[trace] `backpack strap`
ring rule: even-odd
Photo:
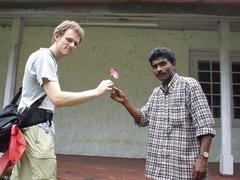
[[[39,107],[40,106],[47,95],[48,94],[45,94],[42,96],[33,103],[29,108],[30,109],[35,109]]]
[[[35,109],[39,106],[40,106],[43,101],[47,95],[48,94],[45,94],[38,99],[31,105],[29,109],[31,109],[31,108]],[[22,86],[21,86],[18,91],[17,93],[13,98],[11,102],[11,104],[16,104],[16,103],[21,95],[22,93]]]
[[[47,95],[48,94],[45,94],[42,96],[33,103],[27,110],[27,112],[24,116],[24,118],[28,119],[35,110],[40,106],[44,99]]]
[[[14,97],[11,102],[11,104],[16,104],[16,103],[21,95],[22,91],[22,86],[21,86],[18,91],[16,95]]]

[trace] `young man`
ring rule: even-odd
[[[53,112],[56,107],[70,106],[73,105],[80,104],[112,91],[114,85],[112,81],[108,80],[104,80],[99,84],[97,88],[91,90],[80,92],[72,92],[62,91],[58,79],[57,62],[65,56],[71,55],[75,51],[82,40],[84,35],[84,31],[79,25],[79,24],[73,21],[64,21],[56,27],[53,33],[51,48],[42,48],[31,54],[26,64],[23,81],[22,97],[20,101],[19,108],[20,111],[29,106],[42,95],[47,94],[47,95],[40,107],[49,111]],[[13,169],[11,179],[25,180],[42,179],[46,179],[51,180],[56,179],[56,157],[54,151],[54,144],[53,140],[54,130],[54,124],[50,119],[49,121],[33,126],[23,130],[24,136],[28,144],[28,146],[20,161],[17,163]]]
[[[155,179],[168,180],[179,179],[183,180],[192,179],[204,179],[207,173],[208,155],[212,138],[215,134],[214,125],[214,121],[208,105],[208,103],[199,83],[193,78],[179,76],[175,71],[176,69],[176,62],[175,55],[169,48],[156,48],[150,53],[149,60],[155,75],[162,83],[160,87],[155,88],[147,103],[143,107],[139,109],[130,102],[122,90],[114,87],[115,91],[110,95],[114,100],[121,103],[133,117],[139,126],[149,126],[149,138],[146,162],[146,167],[145,172],[146,176]]]

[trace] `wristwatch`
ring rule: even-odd
[[[205,151],[206,152],[201,152],[200,155],[207,159],[208,159],[209,155],[209,153]]]

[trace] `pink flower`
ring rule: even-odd
[[[110,75],[115,79],[119,79],[119,75],[116,69],[115,68],[111,68],[110,71]]]

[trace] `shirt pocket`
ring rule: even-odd
[[[189,126],[188,121],[189,120],[188,117],[188,113],[185,106],[185,103],[180,103],[182,104],[176,104],[169,106],[169,122],[171,126],[171,128],[185,128]]]

